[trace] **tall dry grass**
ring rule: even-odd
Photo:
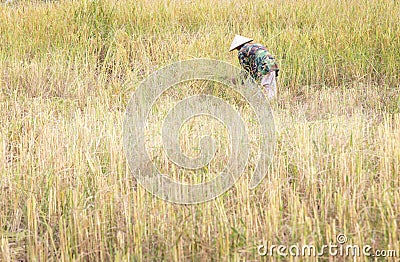
[[[0,145],[0,238],[1,260],[259,260],[257,245],[261,243],[280,244],[313,244],[320,246],[334,241],[337,234],[344,233],[352,244],[368,244],[377,249],[394,249],[400,251],[400,190],[400,119],[399,115],[400,3],[388,0],[346,1],[220,1],[212,0],[190,1],[73,1],[47,2],[17,1],[0,7],[0,108],[1,112]],[[237,64],[236,56],[226,51],[235,32],[249,36],[266,45],[276,56],[282,69],[279,79],[279,96],[271,105],[274,110],[278,141],[273,164],[267,178],[255,191],[249,191],[247,172],[234,187],[216,200],[197,205],[174,205],[155,198],[137,185],[129,170],[123,153],[122,124],[126,104],[141,80],[158,68],[175,61],[197,57],[215,58]],[[212,93],[228,99],[233,95],[218,87],[202,88],[183,87],[177,97],[198,92]],[[193,135],[188,131],[182,134],[182,146],[190,152],[193,148]],[[155,112],[164,112],[174,102],[166,95],[165,102],[156,105]],[[246,107],[240,103],[236,107],[246,115]],[[160,167],[165,168],[166,158],[160,158]],[[298,257],[290,260],[304,260]]]

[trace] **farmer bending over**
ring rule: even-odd
[[[239,61],[243,69],[247,71],[254,80],[258,83],[262,85],[269,99],[275,97],[277,91],[276,88],[276,78],[278,75],[279,68],[274,58],[264,46],[260,44],[254,43],[249,43],[254,40],[252,39],[238,35],[236,35],[233,40],[229,52],[235,49],[238,50],[238,55]]]

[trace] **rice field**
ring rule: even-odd
[[[269,255],[261,256],[259,246],[313,245],[318,248],[337,241],[338,235],[345,234],[347,244],[368,245],[374,250],[393,250],[397,256],[384,258],[395,261],[400,257],[400,13],[400,2],[389,0],[355,0],[241,1],[237,0],[39,1],[15,1],[0,3],[0,261],[244,261],[281,260],[285,261],[350,260],[351,256],[332,255],[327,252],[320,256]],[[278,79],[278,96],[270,103],[274,116],[277,141],[272,163],[266,177],[256,189],[250,191],[249,183],[258,147],[257,127],[250,108],[236,93],[219,84],[194,81],[176,86],[164,94],[154,106],[147,130],[147,145],[155,165],[175,179],[192,184],[214,178],[224,165],[229,153],[229,138],[223,125],[202,117],[187,122],[179,135],[182,150],[193,157],[198,154],[198,140],[205,132],[218,138],[218,154],[210,165],[195,172],[185,173],[171,163],[163,152],[159,134],[163,116],[179,101],[194,94],[209,94],[226,100],[240,112],[248,126],[251,149],[251,156],[245,173],[231,189],[214,200],[194,205],[173,204],[155,197],[138,184],[129,167],[124,152],[123,123],[128,102],[138,86],[151,72],[177,61],[196,58],[212,58],[239,65],[235,52],[229,53],[228,49],[235,33],[250,37],[263,44],[275,55],[281,69]],[[362,254],[356,260],[367,261],[372,259]]]

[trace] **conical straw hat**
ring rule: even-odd
[[[251,41],[253,41],[253,39],[238,35],[235,35],[235,36],[231,44],[229,51],[231,51],[238,47]]]

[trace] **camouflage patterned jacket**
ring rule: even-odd
[[[249,43],[240,48],[238,55],[239,61],[242,67],[248,72],[249,72],[253,79],[259,82],[263,76],[272,71],[276,71],[276,75],[278,75],[279,68],[274,58],[265,47],[259,44],[253,44]]]

